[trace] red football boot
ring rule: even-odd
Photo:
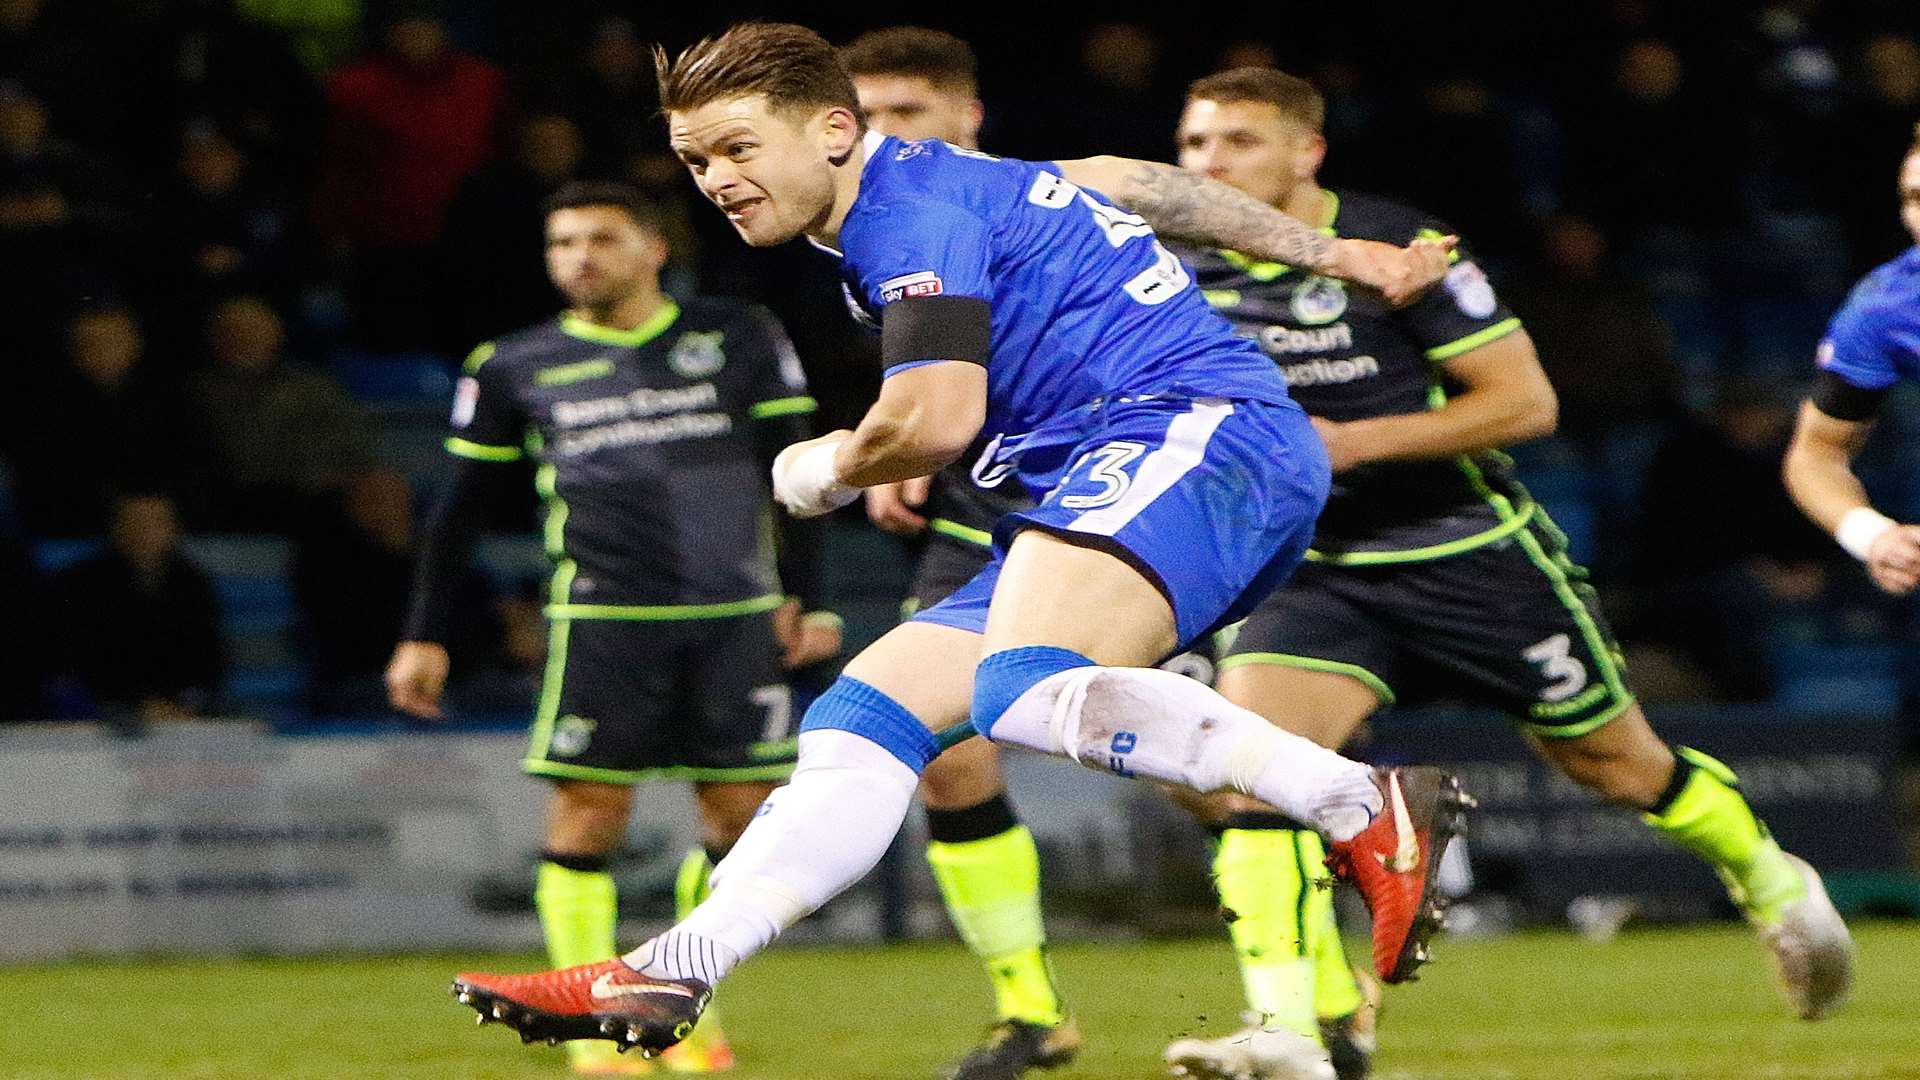
[[[551,1046],[572,1039],[608,1039],[624,1050],[636,1047],[649,1058],[684,1038],[693,1028],[711,996],[711,987],[695,979],[658,979],[639,973],[618,957],[593,964],[525,975],[460,973],[451,985],[454,997],[477,1010],[480,1023],[500,1022],[518,1031],[524,1043],[543,1040]]]
[[[1463,830],[1465,812],[1477,804],[1462,791],[1458,778],[1432,766],[1375,769],[1375,779],[1383,791],[1385,808],[1365,830],[1346,842],[1328,842],[1328,863],[1336,876],[1357,886],[1372,915],[1374,963],[1379,977],[1388,984],[1412,980],[1418,967],[1428,959],[1427,939],[1441,927],[1445,900],[1434,893],[1434,882],[1446,844]]]

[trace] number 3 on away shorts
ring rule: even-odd
[[[1584,689],[1588,681],[1587,669],[1580,660],[1570,655],[1571,640],[1568,634],[1560,633],[1547,638],[1526,650],[1522,655],[1529,661],[1540,666],[1543,676],[1556,681],[1541,691],[1540,696],[1543,701],[1554,702],[1566,700]]]
[[[1118,501],[1127,490],[1133,478],[1123,469],[1146,453],[1146,446],[1140,442],[1116,441],[1105,445],[1083,456],[1075,466],[1075,471],[1091,462],[1086,477],[1103,485],[1101,490],[1090,494],[1069,495],[1062,497],[1060,505],[1066,508],[1088,510],[1110,505]]]

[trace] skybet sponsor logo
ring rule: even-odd
[[[880,290],[883,303],[891,303],[904,299],[940,295],[943,290],[942,281],[934,271],[924,271],[892,278],[881,283]]]

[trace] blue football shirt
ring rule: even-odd
[[[1210,309],[1182,263],[1159,243],[1144,220],[1065,180],[1051,164],[1001,158],[931,140],[912,142],[869,134],[861,189],[840,230],[843,281],[858,313],[877,325],[891,302],[923,296],[965,296],[987,301],[993,314],[984,436],[1000,457],[1079,442],[1098,403],[1121,397],[1222,398],[1290,405],[1284,378],[1259,350]]]
[[[1831,321],[1817,352],[1818,364],[1854,386],[1866,390],[1885,390],[1901,378],[1920,379],[1920,245],[1869,272],[1856,286]]]

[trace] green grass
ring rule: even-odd
[[[1549,934],[1445,942],[1423,982],[1390,994],[1377,1075],[1404,1080],[1708,1080],[1920,1078],[1920,926],[1887,924],[1862,927],[1856,998],[1841,1016],[1815,1026],[1791,1019],[1769,984],[1758,945],[1737,928],[1629,934],[1605,945]],[[359,959],[90,963],[0,970],[0,1076],[9,1080],[202,1078],[552,1080],[562,1076],[560,1051],[522,1046],[501,1027],[478,1029],[444,991],[459,966],[529,968],[534,957],[410,957]],[[744,968],[725,988],[720,1006],[743,1062],[737,1080],[927,1080],[964,1050],[983,1021],[985,990],[971,959],[955,946],[863,950],[778,948]],[[1059,1080],[1140,1080],[1161,1075],[1158,1051],[1171,1036],[1230,1028],[1238,1006],[1235,977],[1223,942],[1197,942],[1061,947],[1055,964],[1089,1039],[1086,1052]]]

